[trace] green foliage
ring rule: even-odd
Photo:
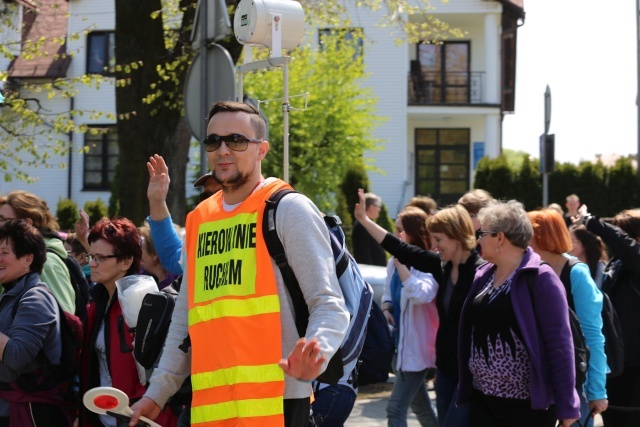
[[[292,110],[289,114],[289,161],[290,183],[299,191],[310,196],[321,210],[328,210],[335,206],[335,194],[350,165],[361,160],[364,150],[377,150],[379,142],[372,137],[372,132],[380,121],[375,114],[375,99],[370,88],[360,86],[365,75],[361,56],[355,56],[355,45],[334,35],[323,37],[323,49],[299,48],[292,53],[293,59],[289,67],[289,93],[293,95],[308,93],[308,103],[305,110],[302,98],[291,98]],[[265,175],[283,177],[283,123],[282,100],[260,104],[269,121],[270,150],[262,165]],[[259,100],[279,98],[282,93],[283,79],[282,68],[245,75],[244,92]]]
[[[579,184],[579,175],[578,168],[575,164],[568,163],[556,164],[555,171],[549,174],[549,184],[548,188],[549,194],[549,202],[555,202],[554,201],[564,207],[567,196],[573,193],[577,193],[577,188]],[[542,201],[542,196],[540,196],[540,201]]]
[[[502,153],[505,157],[508,164],[515,170],[520,170],[526,157],[531,163],[534,160],[531,155],[521,150],[503,149]]]
[[[589,209],[593,212],[603,212],[608,210],[608,203],[607,184],[608,172],[600,160],[595,164],[585,162],[581,163],[578,172],[579,179],[577,184],[575,193],[579,195],[583,203],[587,203]],[[570,194],[572,193],[567,193],[565,197]]]
[[[357,192],[361,187],[365,192],[369,192],[369,181],[365,166],[361,161],[357,161],[349,166],[342,182],[340,185],[340,193],[343,197],[346,205],[348,214],[352,223],[355,219],[354,214],[355,205],[358,201],[358,196]]]
[[[610,169],[608,187],[607,185],[608,205],[610,212],[606,216],[611,216],[625,209],[640,207],[640,202],[638,198],[636,189],[637,181],[636,173],[632,166],[630,158],[619,158],[616,162]]]
[[[577,166],[570,163],[557,164],[554,172],[549,174],[549,203],[557,203],[564,207],[567,196],[575,193],[580,197],[580,201],[590,207],[589,211],[599,216],[612,216],[623,210],[640,206],[640,201],[636,189],[637,177],[630,158],[620,158],[612,167],[605,166],[600,162],[595,163],[583,162]],[[522,202],[527,210],[534,210],[542,206],[542,178],[540,173],[538,160],[532,161],[525,155],[518,170],[502,156],[494,159],[482,158],[478,164],[474,186],[489,191],[495,198],[504,200],[514,198]],[[511,188],[504,183],[512,183]]]
[[[516,192],[514,185],[515,177],[516,173],[508,163],[505,156],[502,155],[497,158],[489,160],[487,156],[479,161],[476,173],[476,178],[474,184],[474,188],[480,188],[489,191],[495,198],[506,199],[518,198]]]
[[[60,199],[57,204],[56,215],[61,230],[73,230],[77,221],[80,219],[78,206],[76,202],[70,199]]]
[[[434,8],[430,0],[417,0],[413,1],[401,0],[359,0],[355,3],[359,10],[385,11],[375,24],[380,27],[387,27],[398,45],[406,42],[417,43],[425,40],[438,41],[453,38],[461,38],[465,36],[465,32],[429,14]],[[360,14],[356,15],[356,24],[352,21],[347,9],[347,3],[339,0],[323,0],[321,1],[307,1],[303,2],[306,17],[313,25],[339,27],[351,27],[358,24]],[[441,0],[445,3],[449,0]]]
[[[384,203],[382,203],[379,215],[376,221],[376,223],[389,232],[393,232],[395,227],[394,221],[390,218],[388,209]]]
[[[107,217],[107,207],[103,201],[99,198],[94,201],[87,201],[84,206],[84,211],[88,214],[89,218],[89,225],[92,226],[97,222],[104,217]]]
[[[345,234],[345,237],[347,248],[351,249],[352,247],[351,233],[353,225],[352,213],[353,209],[349,209],[344,194],[339,191],[336,196],[337,201],[336,214],[342,221],[342,228]]]
[[[542,188],[539,176],[539,165],[538,161],[532,162],[528,155],[523,155],[520,165],[514,180],[515,194],[515,198],[523,203],[526,210],[532,210],[541,206],[541,198],[538,196],[542,193]]]

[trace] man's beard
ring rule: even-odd
[[[212,174],[213,179],[220,184],[224,192],[235,191],[242,187],[244,185],[248,183],[251,175],[251,171],[245,174],[241,174],[240,172],[236,172],[233,176],[226,181],[223,181],[217,176],[215,168]]]

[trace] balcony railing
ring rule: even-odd
[[[481,104],[484,102],[483,97],[483,88],[484,72],[413,72],[408,74],[408,105],[458,105]]]

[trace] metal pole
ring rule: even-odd
[[[201,42],[200,46],[201,74],[201,110],[204,114],[208,113],[207,97],[208,91],[208,60],[207,49],[208,7],[208,0],[202,0],[200,3],[200,24]],[[201,142],[200,147],[200,163],[201,175],[209,171],[208,163],[206,153]],[[205,117],[202,117],[201,134],[203,138],[206,137],[206,132],[208,124]]]
[[[548,173],[544,171],[543,176],[543,207],[547,207],[548,205]]]
[[[237,74],[236,95],[236,101],[239,102],[243,102],[244,97],[243,96],[243,74],[240,69],[240,67],[237,67],[236,74]]]
[[[284,82],[283,87],[283,105],[282,103],[284,132],[283,137],[283,152],[284,156],[283,165],[283,180],[288,183],[289,181],[289,113],[290,109],[289,98],[289,90],[288,86],[289,74],[288,62],[285,62],[283,69],[283,78]]]

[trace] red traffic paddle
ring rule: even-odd
[[[97,387],[87,391],[83,397],[83,402],[85,406],[94,413],[103,414],[107,414],[108,411],[129,417],[133,415],[133,411],[129,406],[129,398],[125,393],[118,389],[111,387]],[[152,427],[161,427],[160,425],[141,415],[140,420],[145,422]]]

